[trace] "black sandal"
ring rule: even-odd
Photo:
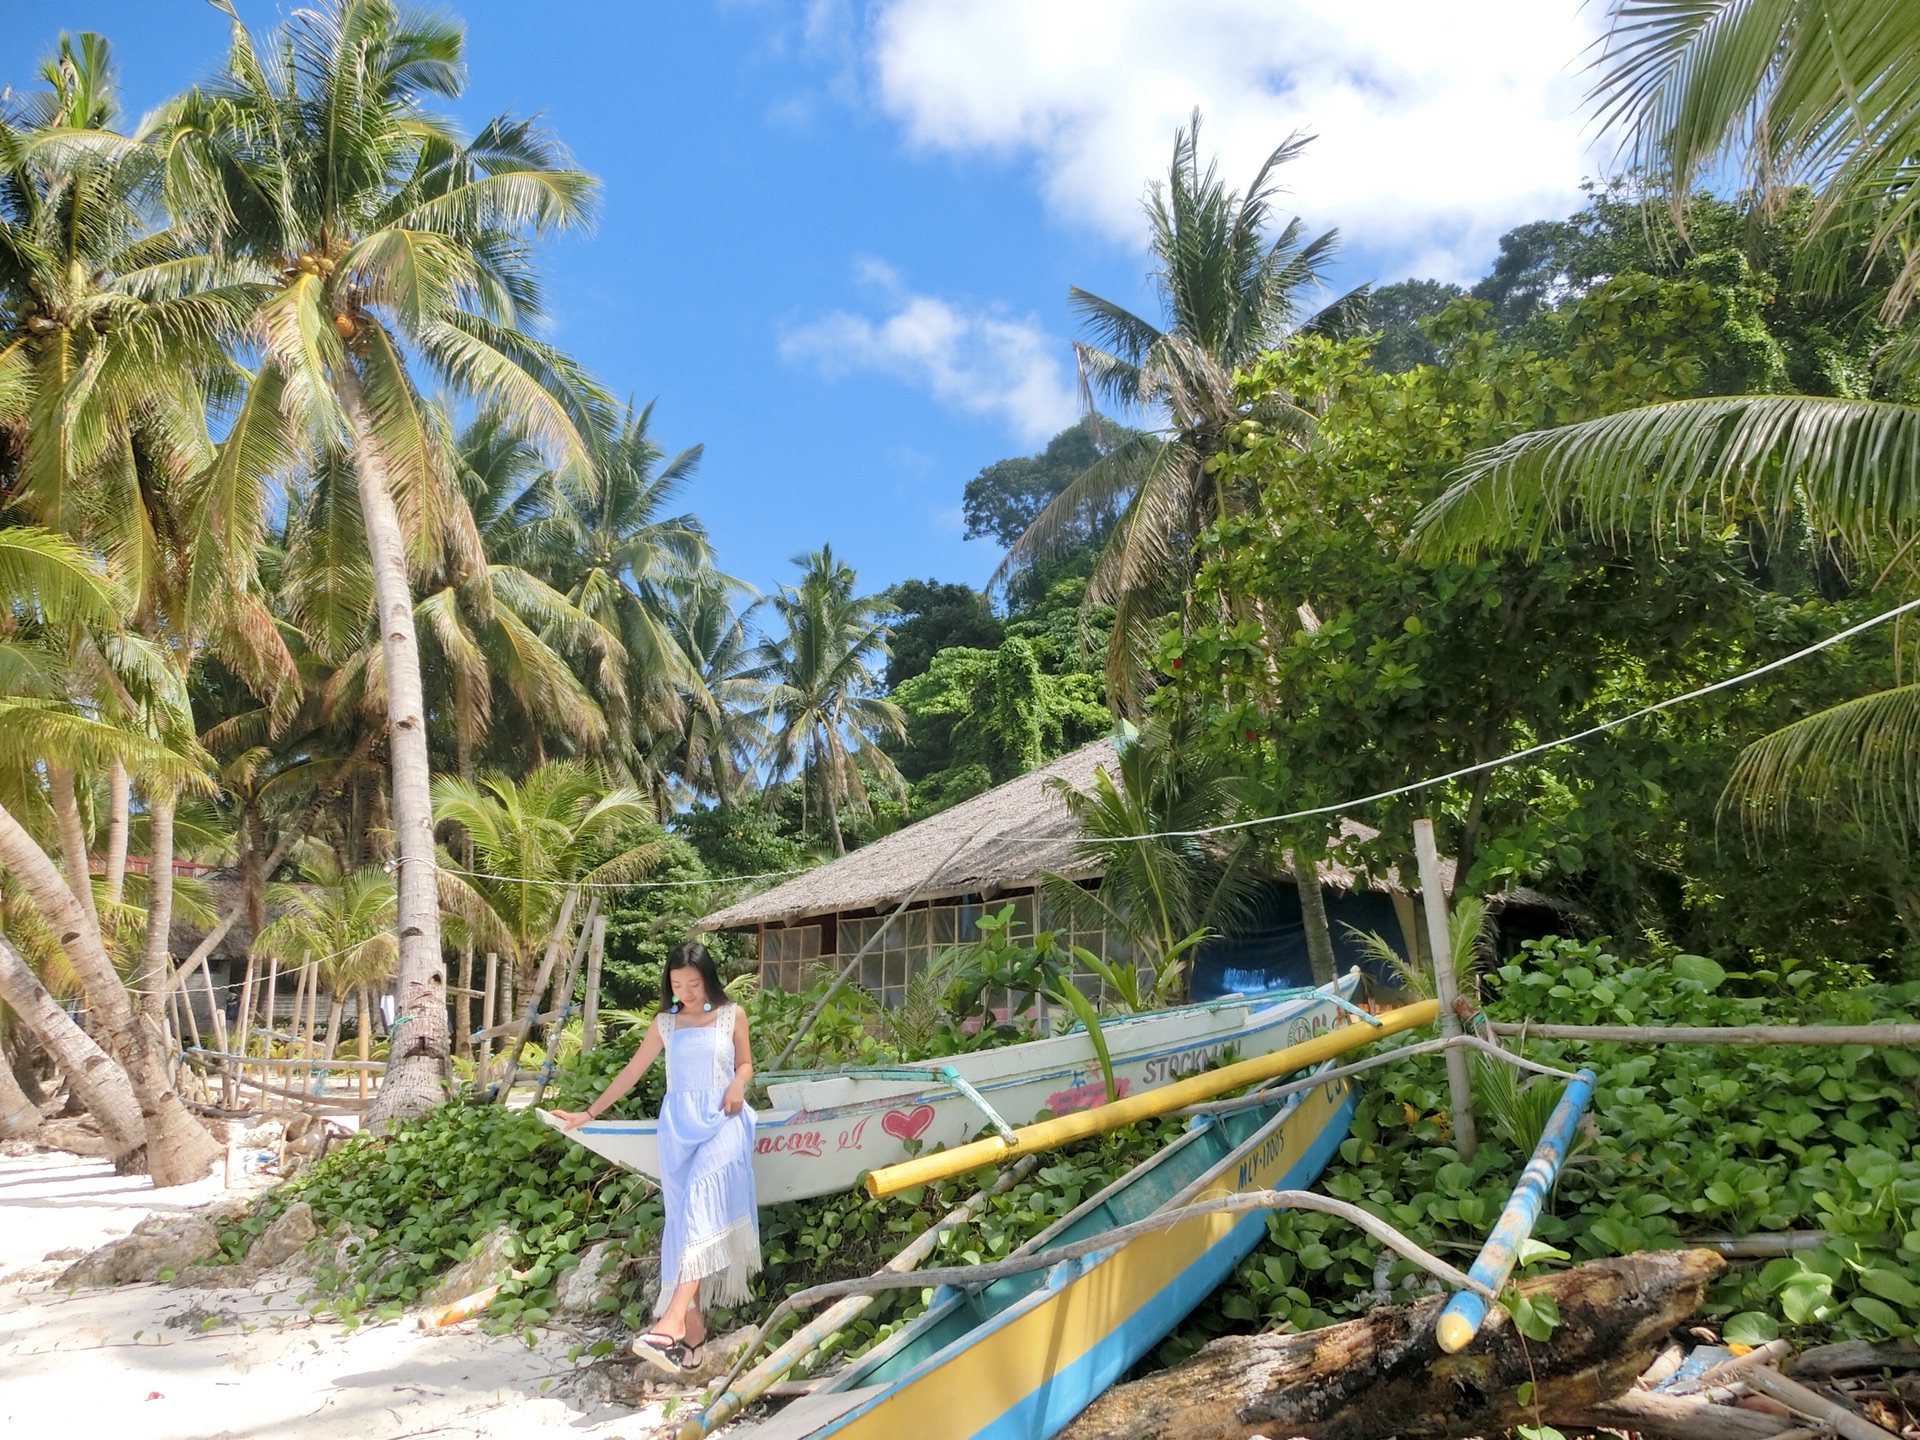
[[[700,1344],[689,1346],[683,1341],[669,1348],[665,1353],[665,1357],[675,1365],[683,1374],[700,1370],[702,1362],[702,1352],[705,1344],[704,1339]]]

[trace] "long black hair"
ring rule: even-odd
[[[671,982],[672,971],[689,967],[698,971],[702,979],[708,1003],[717,1006],[724,1003],[727,997],[708,949],[701,942],[690,940],[674,946],[667,954],[661,978],[661,1009],[670,1011],[675,1003]]]

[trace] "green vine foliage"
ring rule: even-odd
[[[1910,1157],[1920,1126],[1920,1059],[1901,1048],[1534,1044],[1525,1046],[1530,1057],[1569,1068],[1586,1063],[1599,1075],[1582,1149],[1566,1167],[1534,1236],[1579,1260],[1683,1244],[1689,1235],[1825,1228],[1835,1238],[1789,1259],[1731,1264],[1710,1292],[1705,1315],[1748,1343],[1785,1331],[1802,1340],[1910,1335],[1920,1326],[1920,1160]],[[1591,944],[1550,939],[1488,978],[1492,1018],[1558,1024],[1690,1025],[1863,1023],[1911,1018],[1920,1002],[1920,984],[1824,990],[1808,967],[1733,975],[1705,957],[1678,955],[1637,964]],[[1383,1067],[1366,1078],[1353,1132],[1319,1183],[1327,1193],[1368,1208],[1435,1251],[1464,1264],[1492,1226],[1527,1154],[1488,1126],[1470,1163],[1449,1144],[1444,1073],[1434,1056]],[[1163,1348],[1163,1359],[1180,1358],[1220,1332],[1283,1324],[1310,1329],[1428,1289],[1427,1277],[1332,1216],[1282,1212],[1268,1217],[1268,1240]],[[1528,1087],[1555,1090],[1561,1082],[1542,1078]]]
[[[1705,1313],[1733,1339],[1889,1338],[1920,1330],[1920,1161],[1910,1157],[1920,1128],[1920,1060],[1903,1048],[1529,1045],[1529,1055],[1554,1064],[1589,1064],[1600,1077],[1583,1139],[1535,1230],[1537,1264],[1674,1246],[1695,1235],[1824,1228],[1829,1242],[1786,1259],[1732,1264],[1711,1290]],[[662,1213],[653,1187],[564,1140],[524,1112],[450,1104],[379,1137],[356,1138],[274,1194],[224,1237],[229,1259],[295,1200],[307,1201],[335,1246],[345,1226],[367,1241],[346,1264],[316,1277],[316,1299],[344,1316],[395,1316],[499,1224],[511,1226],[519,1280],[505,1287],[487,1316],[499,1328],[531,1328],[553,1313],[556,1282],[596,1240],[615,1240],[633,1257],[652,1254]],[[1622,1024],[1865,1023],[1914,1015],[1920,986],[1830,985],[1846,977],[1795,966],[1731,973],[1706,957],[1670,954],[1628,961],[1593,943],[1546,940],[1483,980],[1494,1019]],[[1485,1094],[1482,1145],[1468,1163],[1449,1144],[1443,1067],[1430,1055],[1388,1065],[1366,1077],[1352,1133],[1318,1183],[1329,1194],[1367,1207],[1429,1248],[1464,1263],[1485,1237],[1525,1159],[1526,1145],[1504,1135]],[[1282,1211],[1267,1218],[1267,1240],[1158,1352],[1169,1363],[1220,1333],[1281,1325],[1310,1328],[1427,1291],[1428,1278],[1332,1216]],[[984,1171],[877,1202],[858,1192],[762,1209],[764,1268],[752,1306],[713,1318],[719,1327],[761,1318],[790,1290],[872,1270],[994,1176]],[[1180,1133],[1172,1118],[1116,1132],[1056,1153],[1026,1182],[995,1198],[977,1221],[946,1233],[931,1264],[998,1259]],[[908,1290],[880,1301],[828,1343],[827,1356],[855,1354],[921,1313],[927,1294]],[[573,1109],[598,1092],[638,1042],[637,1028],[583,1056],[561,1079],[556,1102]],[[1514,1114],[1540,1113],[1558,1081],[1537,1079],[1498,1101]],[[769,1033],[808,997],[768,993],[751,1001]],[[634,1327],[646,1319],[637,1283],[605,1302],[606,1315]],[[653,1113],[659,1102],[658,1068],[614,1113]],[[837,1043],[885,1052],[848,1012]]]

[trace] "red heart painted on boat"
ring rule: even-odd
[[[927,1130],[935,1116],[934,1108],[929,1104],[922,1103],[912,1108],[889,1111],[882,1117],[881,1126],[886,1133],[902,1140],[916,1139]]]

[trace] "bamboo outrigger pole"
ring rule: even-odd
[[[1000,1138],[977,1141],[870,1172],[865,1185],[870,1195],[878,1198],[1035,1152],[1054,1148],[1212,1098],[1233,1090],[1313,1065],[1377,1039],[1430,1024],[1439,1014],[1438,1001],[1428,1000],[1387,1012],[1377,1026],[1351,1023],[1314,1038],[1271,1053],[1187,1078],[1134,1096],[1013,1130],[1011,1142]]]
[[[1567,1083],[1529,1161],[1496,1224],[1470,1270],[1468,1276],[1496,1293],[1503,1287],[1518,1262],[1520,1247],[1528,1238],[1571,1143],[1580,1118],[1590,1100],[1596,1079],[1594,1072],[1583,1068]],[[1473,1340],[1488,1311],[1488,1301],[1479,1293],[1463,1290],[1454,1293],[1437,1321],[1436,1338],[1441,1351],[1455,1354]]]

